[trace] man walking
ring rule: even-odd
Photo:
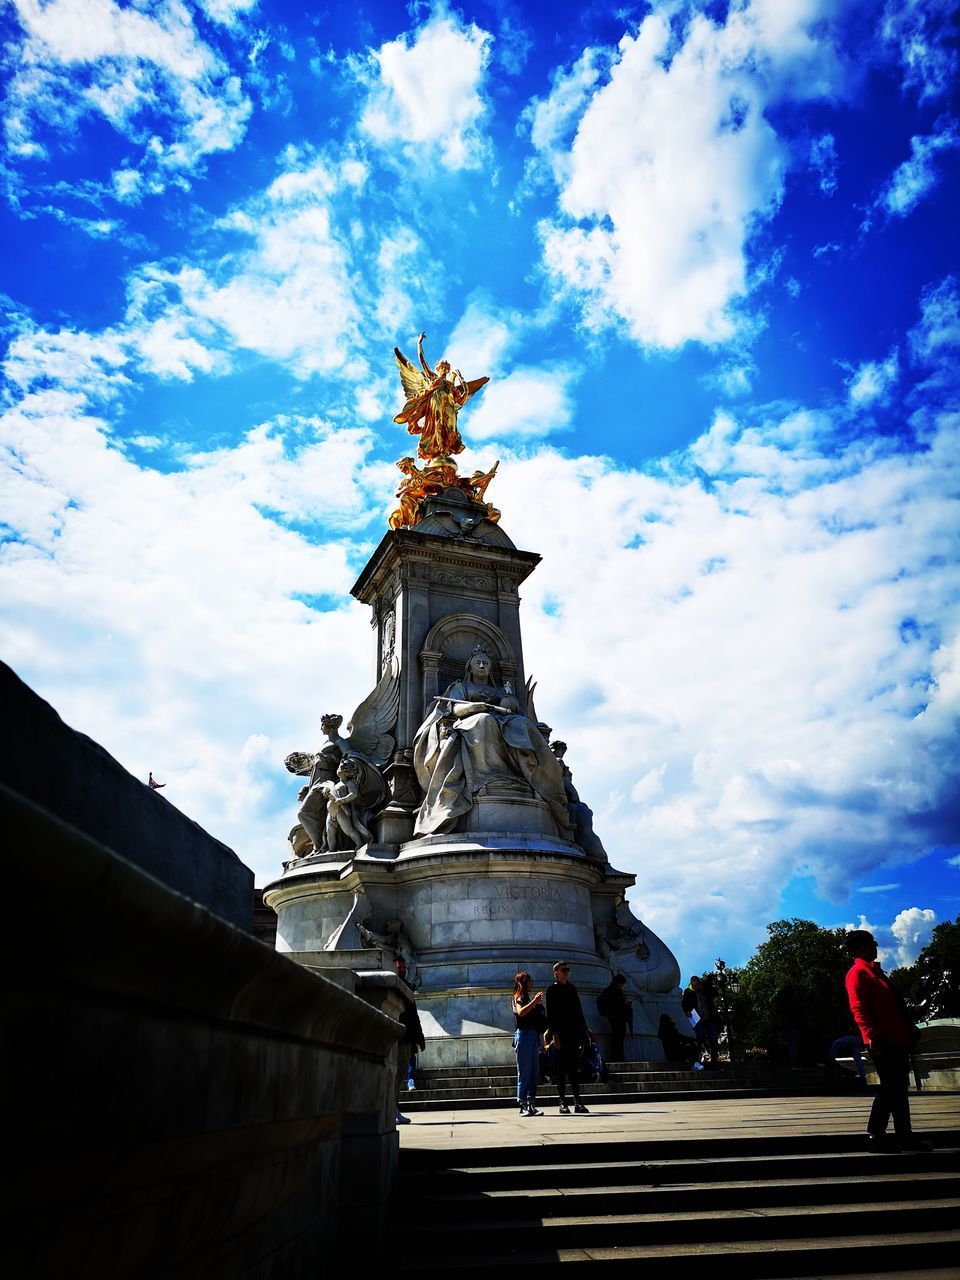
[[[908,1093],[911,1049],[919,1034],[909,1021],[899,993],[892,987],[877,960],[878,948],[874,937],[865,930],[853,930],[846,935],[845,946],[853,963],[846,976],[845,984],[851,1011],[872,1059],[879,1078],[879,1088],[872,1105],[867,1126],[867,1148],[874,1151],[931,1150],[930,1144],[914,1137],[912,1132]],[[895,1139],[888,1138],[886,1131],[891,1114],[894,1124]]]
[[[401,955],[395,959],[395,972],[401,983],[400,990],[405,1002],[405,1008],[399,1017],[404,1029],[396,1050],[397,1060],[396,1091],[397,1095],[396,1120],[397,1125],[410,1123],[409,1117],[403,1115],[400,1110],[400,1099],[405,1086],[409,1064],[412,1056],[417,1050],[422,1052],[425,1047],[425,1041],[416,1006],[413,989],[408,980],[406,961]]]
[[[580,1046],[587,1040],[587,1026],[576,987],[569,980],[569,966],[559,960],[553,967],[555,981],[545,992],[545,1007],[548,1025],[556,1052],[556,1072],[561,1114],[571,1114],[566,1102],[566,1082],[569,1077],[576,1113],[588,1113],[580,1099],[577,1072],[577,1059]]]
[[[682,996],[681,1005],[684,1013],[689,1017],[695,1011],[698,1017],[694,1030],[698,1045],[709,1048],[709,1066],[713,1068],[718,1067],[718,1034],[716,1010],[711,991],[698,975],[693,975]]]

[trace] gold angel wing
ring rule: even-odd
[[[421,396],[429,385],[428,381],[422,371],[414,365],[395,346],[394,353],[399,370],[404,393],[408,401]]]
[[[399,705],[399,663],[394,655],[389,661],[386,671],[376,687],[355,710],[348,726],[348,735],[350,747],[378,768],[382,767],[390,758],[395,747],[395,740],[388,732],[396,723]]]
[[[477,379],[465,382],[466,389],[468,398],[475,394],[490,380],[488,375]]]

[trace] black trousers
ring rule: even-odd
[[[886,1132],[889,1119],[893,1117],[895,1135],[902,1139],[909,1138],[911,1131],[908,1091],[909,1087],[910,1051],[908,1047],[899,1045],[878,1046],[874,1044],[871,1050],[871,1055],[879,1080],[879,1088],[873,1102],[868,1122],[868,1133],[880,1137]]]
[[[561,1044],[556,1050],[556,1083],[561,1104],[565,1101],[566,1085],[568,1077],[575,1102],[579,1103],[580,1099],[577,1071],[577,1062],[581,1039],[581,1033],[575,1030],[560,1031],[556,1032]]]
[[[608,1018],[611,1037],[611,1051],[610,1060],[619,1062],[624,1060],[624,1043],[627,1024],[625,1019]]]

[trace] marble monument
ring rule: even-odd
[[[401,459],[400,505],[351,593],[370,608],[377,679],[341,734],[342,716],[317,707],[323,742],[316,751],[291,752],[286,768],[306,779],[282,875],[264,890],[264,901],[277,912],[277,947],[315,968],[359,972],[375,967],[371,958],[401,954],[407,959],[427,1040],[424,1066],[483,1065],[513,1061],[510,995],[515,971],[525,968],[544,987],[559,956],[570,962],[588,1019],[604,1040],[608,1025],[596,1012],[595,998],[617,971],[625,974],[635,1016],[626,1054],[635,1059],[661,1059],[657,1028],[661,1012],[679,1017],[679,969],[670,949],[632,913],[626,896],[636,877],[613,868],[565,759],[567,747],[538,716],[525,668],[520,625],[520,588],[541,557],[515,547],[484,495],[497,469],[460,477],[454,456],[463,450],[457,414],[488,379],[467,380],[446,361],[428,365],[419,336],[419,368],[395,350],[407,403],[395,419],[419,438],[420,469],[410,458]]]

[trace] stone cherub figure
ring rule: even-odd
[[[293,752],[284,759],[287,770],[309,779],[299,793],[298,823],[288,837],[295,858],[318,853],[355,849],[372,838],[370,827],[374,814],[385,803],[387,791],[381,770],[393,753],[395,741],[388,731],[395,725],[399,703],[399,665],[392,656],[378,685],[353,713],[345,737],[339,732],[344,718],[336,713],[321,716],[321,729],[328,741],[317,753]],[[351,764],[341,778],[341,767],[347,760]]]
[[[427,459],[452,456],[463,451],[464,445],[457,426],[458,413],[470,398],[490,380],[487,376],[469,382],[445,359],[439,360],[435,370],[428,365],[423,355],[423,344],[426,334],[421,332],[417,346],[420,370],[395,347],[394,351],[406,400],[403,410],[394,418],[395,422],[406,425],[410,434],[419,435],[418,456]]]
[[[346,837],[346,847],[356,849],[373,838],[371,831],[364,825],[359,816],[360,802],[360,790],[359,786],[360,764],[356,759],[345,755],[340,761],[337,771],[337,781],[324,781],[319,785],[326,800],[325,842],[327,850],[336,850],[338,846],[338,831]]]

